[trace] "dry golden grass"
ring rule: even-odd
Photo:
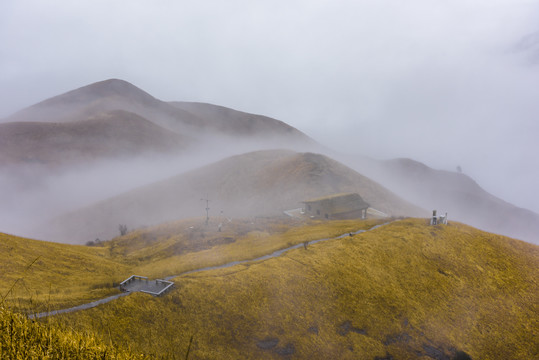
[[[147,274],[152,277],[162,277],[178,274],[195,269],[225,264],[234,261],[253,259],[307,241],[333,237],[349,232],[370,228],[385,221],[377,219],[362,221],[353,220],[331,221],[300,221],[288,218],[235,219],[230,223],[224,218],[213,220],[206,226],[204,219],[183,220],[133,232],[123,237],[106,244],[116,260],[132,265],[139,274]],[[218,223],[223,223],[222,232],[218,231]]]
[[[451,358],[460,349],[475,359],[537,359],[538,339],[539,251],[537,246],[480,231],[457,223],[435,227],[427,226],[425,220],[403,220],[354,237],[327,241],[291,251],[280,257],[260,262],[182,276],[175,279],[176,290],[161,298],[136,294],[88,311],[63,315],[52,320],[101,334],[102,339],[154,355],[172,356],[185,353],[190,337],[194,335],[191,359],[283,358],[350,359],[384,357],[389,354],[395,359],[414,359]],[[316,230],[327,234],[333,222],[314,224],[297,232],[297,239],[315,237]]]
[[[120,292],[114,287],[128,276],[134,273],[156,278],[168,276],[203,267],[218,265],[233,261],[252,259],[307,240],[338,235],[348,231],[368,228],[380,222],[375,219],[359,223],[352,221],[332,222],[330,227],[324,222],[310,222],[309,225],[285,218],[260,218],[256,219],[239,219],[231,222],[221,219],[225,224],[221,233],[217,231],[217,222],[211,222],[207,227],[203,219],[183,220],[137,231],[95,247],[61,244],[22,238],[0,233],[0,253],[7,255],[0,264],[0,299],[4,297],[8,306],[26,312],[40,312],[74,306]]]
[[[124,350],[97,340],[93,335],[74,332],[68,329],[43,323],[34,322],[19,314],[14,313],[0,306],[0,359],[114,359],[118,360],[125,359],[144,359],[148,357]]]
[[[111,260],[107,248],[93,248],[40,241],[23,238],[0,233],[0,252],[3,256],[0,266],[0,299],[5,297],[6,304],[19,310],[36,312],[45,311],[48,307],[55,308],[61,308],[105,297],[119,291],[112,286],[129,275],[129,268],[125,265]]]

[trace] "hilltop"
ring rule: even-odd
[[[305,150],[317,147],[316,142],[298,130],[276,119],[206,104],[169,103],[158,99],[130,83],[119,79],[110,79],[88,85],[50,98],[22,110],[0,121],[0,195],[4,200],[0,205],[0,228],[4,231],[26,236],[42,238],[30,230],[55,216],[84,207],[134,188],[169,177],[232,155],[267,148],[295,148]],[[192,112],[184,110],[181,106],[188,107]]]
[[[441,359],[510,359],[529,359],[537,356],[537,309],[539,250],[536,246],[455,223],[445,226],[431,227],[422,219],[398,221],[353,237],[325,241],[290,251],[278,258],[176,277],[175,290],[161,298],[135,294],[87,311],[50,318],[55,322],[93,333],[116,344],[156,356],[170,356],[184,353],[192,335],[191,359],[255,358],[266,359],[296,358]],[[233,243],[216,245],[214,250],[227,248]],[[334,222],[328,222],[324,225],[329,228]]]
[[[206,141],[214,141],[215,137],[232,136],[236,139],[250,140],[254,137],[267,142],[278,141],[283,145],[293,146],[304,145],[316,146],[316,142],[298,130],[278,120],[259,115],[249,114],[226,108],[200,103],[165,102],[154,97],[129,82],[117,79],[110,79],[91,84],[48,99],[20,111],[5,119],[4,122],[72,122],[105,112],[116,110],[121,110],[136,114],[164,128],[182,135],[191,137]]]
[[[58,218],[52,223],[39,230],[40,237],[61,241],[83,243],[96,238],[107,239],[117,234],[118,224],[124,224],[132,228],[205,214],[205,202],[201,201],[202,197],[209,196],[212,217],[221,216],[228,217],[283,216],[283,211],[302,207],[302,201],[315,197],[344,192],[357,192],[374,208],[393,216],[410,215],[427,215],[427,212],[407,202],[380,185],[340,163],[320,154],[302,153],[280,150],[268,150],[248,153],[230,157],[212,164],[128,192]]]

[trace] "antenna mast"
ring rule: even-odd
[[[209,221],[209,209],[210,211],[209,204],[210,199],[209,201],[208,196],[207,194],[206,198],[202,198],[201,201],[206,201],[206,225],[208,225]]]

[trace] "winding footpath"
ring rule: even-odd
[[[201,268],[188,271],[175,275],[165,277],[164,280],[170,280],[177,277],[185,275],[199,272],[226,268],[241,264],[253,262],[262,261],[280,256],[286,252],[295,249],[303,247],[305,243],[301,243],[279,250],[272,253],[253,259],[235,261],[220,265]],[[79,305],[74,307],[29,315],[29,319],[36,319],[59,314],[89,309],[130,294],[132,292],[126,292],[111,296],[91,302]],[[360,230],[353,232],[348,232],[337,237],[314,240],[308,242],[309,245],[329,240],[335,240],[344,238],[370,231],[386,225],[394,221],[390,221],[385,223],[373,226],[372,228],[365,230]]]

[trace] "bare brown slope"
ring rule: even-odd
[[[125,110],[139,115],[158,125],[181,134],[187,135],[201,139],[209,139],[214,140],[216,136],[231,136],[244,139],[253,137],[270,138],[286,143],[302,142],[311,145],[316,144],[313,140],[298,130],[278,120],[258,115],[250,114],[207,104],[185,103],[169,103],[159,100],[128,82],[116,79],[110,79],[88,85],[48,99],[23,110],[4,120],[11,122],[29,121],[36,122],[71,122],[86,118],[104,112],[114,110]]]
[[[224,107],[206,103],[194,102],[169,102],[174,106],[184,110],[204,120],[207,127],[229,135],[256,136],[262,133],[266,136],[272,137],[283,136],[293,138],[297,141],[302,140],[309,144],[314,144],[314,141],[295,128],[281,121],[266,116],[253,114],[239,111]]]
[[[396,159],[385,161],[379,161],[363,158],[353,166],[409,201],[426,209],[436,209],[442,212],[448,212],[449,217],[488,231],[525,240],[539,244],[539,215],[531,211],[517,207],[500,199],[484,190],[471,178],[465,174],[433,169],[419,162],[409,159]]]
[[[406,202],[378,184],[341,164],[322,155],[279,150],[254,152],[232,157],[190,172],[135,190],[65,216],[56,220],[53,227],[54,231],[37,233],[36,237],[44,237],[56,241],[82,243],[97,238],[106,239],[118,234],[118,224],[125,224],[131,228],[168,221],[180,218],[205,215],[206,202],[200,200],[208,195],[210,200],[210,216],[223,215],[227,217],[270,216],[282,214],[283,210],[301,207],[301,201],[309,198],[342,192],[358,192],[372,207],[393,215],[427,215],[424,211]]]
[[[117,79],[111,79],[90,84],[48,99],[20,111],[5,120],[12,122],[24,121],[41,122],[68,122],[77,121],[104,112],[115,110],[124,110],[134,113],[168,129],[181,133],[189,124],[197,124],[202,120],[193,115],[157,99],[129,82]]]
[[[0,124],[0,165],[19,164],[24,163],[57,165],[64,164],[76,164],[82,160],[98,160],[106,158],[137,155],[150,152],[169,152],[183,150],[191,143],[191,139],[162,128],[135,114],[125,111],[117,110],[99,114],[82,121],[62,123],[18,122]]]

